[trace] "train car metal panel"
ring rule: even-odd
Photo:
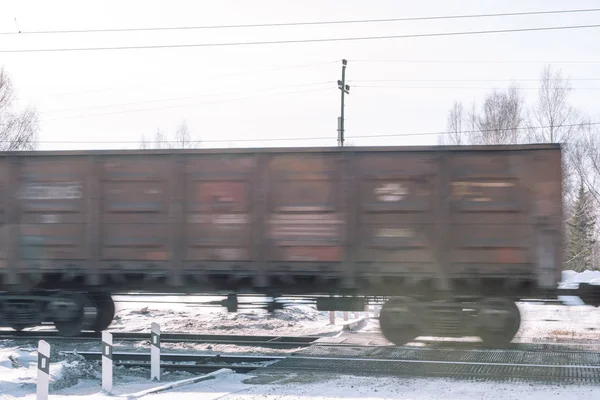
[[[342,262],[344,258],[345,220],[340,185],[342,171],[340,167],[340,156],[336,155],[310,154],[286,154],[271,156],[267,169],[270,189],[267,196],[268,219],[267,238],[269,245],[267,260],[277,262]]]
[[[337,283],[326,279],[344,276],[357,293],[394,291],[391,278],[432,277],[441,288],[452,289],[452,280],[464,277],[524,277],[540,288],[554,288],[560,276],[562,253],[562,182],[560,146],[556,145],[455,147],[231,150],[11,153],[0,157],[0,217],[3,223],[0,233],[0,271],[5,271],[2,283],[17,284],[21,270],[60,271],[66,268],[101,277],[95,281],[109,285],[116,280],[103,281],[102,274],[113,274],[123,268],[143,274],[150,269],[175,278],[168,283],[186,290],[198,282],[186,280],[185,274],[207,275],[215,271],[244,271],[244,275],[313,275],[328,283],[318,289],[336,291]],[[300,287],[291,279],[281,279],[276,290],[292,289],[306,291],[318,290],[311,286]],[[143,288],[145,280],[131,285]]]

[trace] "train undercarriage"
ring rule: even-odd
[[[489,346],[503,346],[510,342],[519,329],[521,319],[519,311],[514,301],[504,298],[461,299],[437,301],[407,297],[394,297],[384,299],[379,318],[382,334],[391,342],[397,345],[402,345],[420,336],[458,337],[479,336]],[[26,295],[5,295],[0,297],[0,324],[19,331],[25,328],[40,325],[44,323],[52,323],[62,336],[77,336],[83,331],[101,331],[108,328],[115,316],[115,304],[109,293],[71,293],[57,292],[52,294]],[[342,310],[347,311],[363,311],[369,299],[365,297],[314,297],[317,308],[322,311]],[[230,295],[219,304],[233,313],[238,310],[238,299],[236,295]],[[275,297],[259,307],[272,311],[287,305]]]
[[[411,341],[420,336],[449,337],[480,337],[485,344],[492,346],[504,346],[511,341],[519,329],[521,320],[519,309],[513,301],[503,298],[484,298],[466,302],[427,302],[408,297],[395,297],[387,301],[382,307],[379,320],[382,333],[388,340],[397,345],[401,345]]]
[[[70,337],[79,335],[83,331],[102,331],[108,328],[115,316],[115,306],[112,296],[108,293],[44,292],[30,295],[16,294],[6,294],[0,296],[0,326],[6,326],[18,331],[31,327],[49,323],[53,324],[61,335]]]
[[[393,344],[402,345],[420,336],[449,337],[479,337],[489,346],[503,346],[511,341],[520,328],[521,316],[515,301],[521,301],[522,297],[509,297],[491,293],[488,298],[484,294],[436,297],[413,295],[386,297],[347,295],[331,296],[327,295],[313,296],[298,295],[284,298],[278,294],[268,293],[266,302],[253,304],[252,308],[260,308],[270,311],[282,308],[301,298],[304,303],[314,303],[319,311],[364,311],[366,303],[382,303],[379,319],[382,334]],[[77,336],[83,331],[102,331],[109,327],[115,315],[115,304],[110,293],[104,292],[46,291],[35,293],[0,293],[0,326],[10,327],[18,331],[30,327],[52,323],[62,336]],[[587,305],[600,306],[600,286],[581,284],[578,288],[541,293],[538,298],[556,302],[559,296],[579,296]],[[238,310],[238,295],[230,294],[214,305],[225,307],[230,313]],[[256,292],[247,294],[256,296]]]

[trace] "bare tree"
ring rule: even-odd
[[[165,134],[159,129],[156,132],[153,140],[150,140],[143,135],[140,144],[140,149],[166,149],[177,148],[181,149],[190,148],[195,148],[199,146],[200,142],[193,139],[191,132],[187,126],[185,121],[178,126],[174,136],[174,140],[169,140]]]
[[[481,112],[473,117],[476,127],[475,135],[472,139],[475,144],[514,144],[519,142],[520,138],[520,131],[523,121],[523,98],[517,86],[512,85],[504,92],[495,90],[487,96],[482,106]]]
[[[571,83],[568,79],[564,78],[560,70],[554,71],[549,65],[544,68],[541,74],[537,100],[528,113],[527,120],[527,141],[542,143],[561,143],[563,150],[563,183],[564,203],[567,210],[574,205],[577,189],[577,184],[581,177],[582,165],[586,158],[581,154],[584,134],[584,116],[569,104],[569,96],[572,91]]]
[[[439,143],[456,145],[471,144],[510,144],[519,142],[523,121],[523,98],[517,86],[511,85],[505,92],[495,90],[486,96],[480,110],[474,102],[470,110],[466,116],[462,103],[458,102],[454,103],[447,117],[447,134],[439,138]]]
[[[574,108],[569,103],[568,98],[572,88],[569,80],[564,78],[560,70],[553,72],[551,66],[546,66],[541,74],[540,85],[537,102],[532,108],[528,115],[528,126],[529,140],[534,142],[557,143],[566,143],[570,141],[580,132],[583,121],[582,115]]]
[[[173,144],[175,148],[179,148],[183,149],[188,148],[195,148],[199,146],[199,141],[193,140],[191,132],[188,127],[186,121],[183,121],[178,127],[175,133],[175,138]]]
[[[142,136],[140,143],[140,149],[145,150],[147,150],[151,148],[152,147],[150,141],[145,137],[147,136],[143,135]]]
[[[449,112],[447,119],[447,133],[438,137],[438,143],[441,145],[461,145],[466,144],[467,140],[463,131],[463,122],[465,118],[463,111],[463,102],[455,101]]]
[[[0,69],[0,151],[33,150],[36,146],[39,123],[37,113],[34,109],[28,108],[20,112],[16,110],[14,89],[10,78],[4,69]]]
[[[155,132],[154,146],[152,146],[156,149],[168,149],[172,147],[171,143],[167,139],[164,133],[159,129]]]

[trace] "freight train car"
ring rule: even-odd
[[[525,297],[555,297],[562,267],[562,195],[561,150],[559,145],[372,148],[331,148],[6,153],[0,157],[0,221],[0,324],[18,329],[50,321],[65,335],[76,335],[83,329],[105,330],[115,315],[111,294],[133,291],[227,294],[229,309],[236,309],[236,295],[247,293],[312,296],[321,310],[361,308],[364,301],[375,296],[388,297],[379,318],[384,335],[399,345],[419,335],[478,335],[491,344],[510,341],[519,327],[520,317],[514,302]]]

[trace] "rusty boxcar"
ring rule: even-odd
[[[0,157],[1,210],[0,259],[0,321],[17,329],[45,320],[53,321],[63,334],[77,334],[82,328],[105,329],[115,313],[110,294],[127,291],[288,295],[317,296],[320,309],[343,308],[374,295],[393,297],[384,307],[380,322],[385,335],[399,344],[420,333],[475,327],[487,341],[510,340],[519,326],[514,301],[527,296],[537,296],[554,291],[560,277],[562,254],[562,194],[561,151],[559,145],[372,148],[310,148],[223,150],[51,152],[9,153]],[[473,303],[472,314],[462,313],[464,301]],[[499,328],[487,326],[497,324],[503,311],[506,318]]]

